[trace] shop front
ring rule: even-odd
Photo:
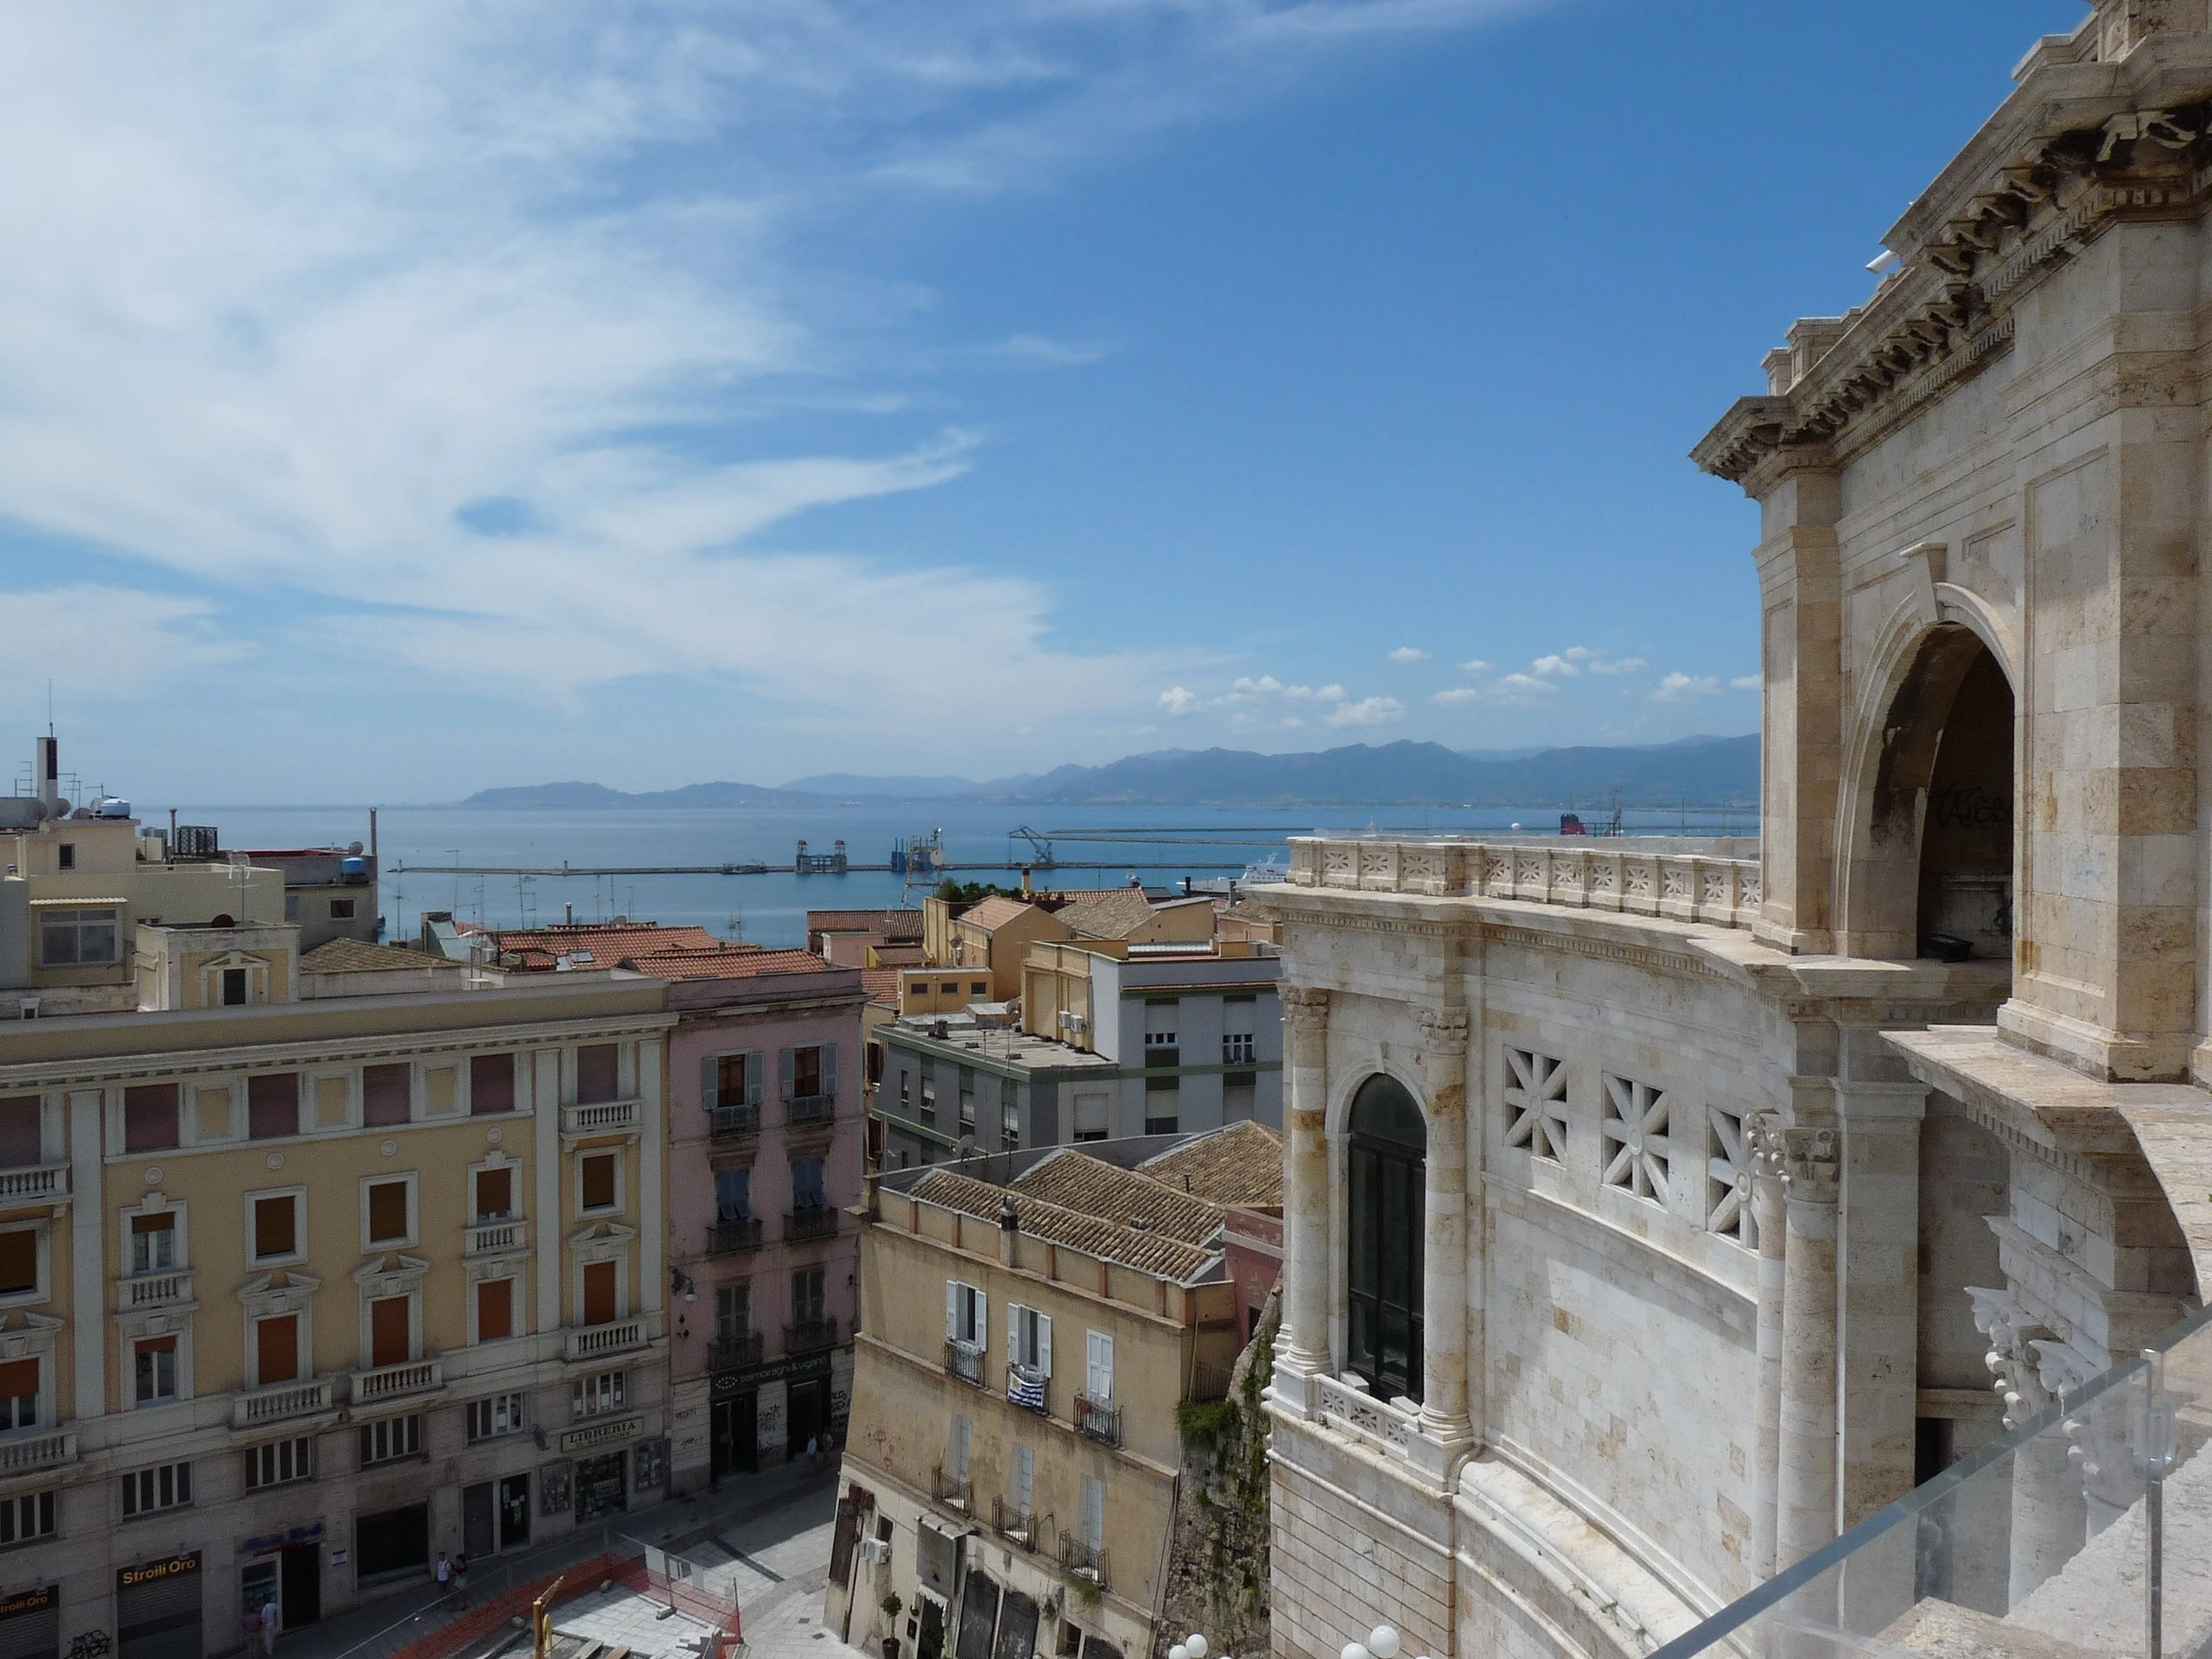
[[[833,1440],[833,1355],[824,1352],[714,1374],[710,1381],[710,1477],[718,1481],[724,1474],[756,1471],[765,1461],[786,1461],[804,1452],[810,1439],[826,1446]]]
[[[322,1522],[315,1522],[243,1540],[238,1546],[241,1616],[257,1622],[266,1608],[275,1607],[280,1631],[295,1630],[319,1622],[321,1614]]]
[[[202,1554],[197,1550],[128,1566],[118,1570],[117,1617],[118,1659],[199,1659],[202,1652]]]
[[[634,1416],[611,1421],[594,1422],[562,1435],[559,1450],[574,1457],[572,1476],[575,1523],[580,1527],[600,1516],[626,1511],[627,1505],[631,1453],[643,1432],[644,1418]]]
[[[57,1659],[60,1645],[60,1600],[58,1586],[48,1586],[18,1592],[0,1601],[0,1659]]]

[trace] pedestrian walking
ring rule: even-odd
[[[440,1550],[434,1568],[434,1580],[441,1599],[452,1589],[453,1567],[445,1551]]]
[[[277,1604],[272,1601],[264,1605],[261,1611],[260,1646],[265,1659],[274,1655],[278,1631],[279,1612]]]
[[[467,1556],[463,1554],[456,1558],[453,1569],[454,1587],[458,1595],[460,1606],[464,1611],[469,1607],[467,1575],[468,1563]]]

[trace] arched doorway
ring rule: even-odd
[[[1426,1125],[1421,1109],[1405,1087],[1389,1076],[1376,1075],[1362,1084],[1351,1106],[1347,1170],[1347,1369],[1360,1376],[1377,1395],[1421,1397],[1422,1390],[1422,1238],[1425,1219]]]
[[[2013,692],[2000,663],[1974,631],[1943,623],[1923,637],[1883,717],[1877,759],[1851,868],[1840,949],[1847,953],[1897,960],[1921,957],[2011,963],[2015,889],[2013,820],[2016,790]]]

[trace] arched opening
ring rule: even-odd
[[[1348,1369],[1362,1377],[1377,1395],[1421,1397],[1422,1376],[1422,1236],[1425,1217],[1426,1121],[1409,1092],[1393,1077],[1377,1074],[1362,1084],[1351,1104],[1349,1126],[1347,1212]]]
[[[1853,858],[1842,947],[1849,953],[1894,959],[1918,957],[2011,962],[2013,925],[2014,697],[2001,664],[1974,632],[1946,623],[1929,631],[1898,686],[1884,720],[1880,751],[1858,855]]]

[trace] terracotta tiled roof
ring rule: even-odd
[[[897,969],[889,967],[861,969],[862,985],[870,1001],[895,1007],[899,1003],[899,976]]]
[[[373,944],[345,938],[329,940],[300,958],[302,971],[330,974],[404,971],[430,969],[463,970],[467,964],[401,946]]]
[[[1194,1282],[1219,1261],[1219,1252],[1156,1233],[1140,1233],[1121,1224],[1080,1213],[1020,1192],[1014,1192],[941,1167],[927,1170],[909,1191],[918,1199],[995,1222],[1002,1204],[1010,1198],[1023,1231],[1179,1283]]]
[[[659,978],[676,980],[754,977],[785,974],[827,972],[831,966],[822,958],[806,951],[792,950],[773,950],[753,945],[730,944],[717,949],[685,949],[648,951],[623,958],[620,965]]]
[[[888,969],[925,965],[924,949],[920,944],[887,944],[872,946],[877,966]]]
[[[511,953],[520,956],[519,967],[524,970],[549,971],[565,956],[574,966],[610,967],[630,957],[673,950],[715,949],[728,944],[697,925],[663,926],[647,922],[560,925],[532,930],[482,930],[494,941],[495,962],[503,963]]]
[[[1212,1203],[1268,1208],[1283,1204],[1283,1156],[1281,1138],[1265,1125],[1246,1120],[1198,1136],[1139,1166],[1141,1175]]]
[[[1142,1175],[1107,1163],[1073,1148],[1060,1148],[1048,1154],[1008,1185],[1011,1188],[1087,1216],[1144,1226],[1147,1230],[1195,1244],[1205,1243],[1222,1224],[1218,1207]]]
[[[959,916],[957,920],[990,931],[1003,926],[1033,907],[1026,901],[1020,899],[994,894],[979,901]]]
[[[1070,904],[1059,912],[1060,919],[1068,925],[1077,938],[1123,939],[1150,920],[1153,908],[1141,890],[1126,887],[1095,898]]]
[[[805,924],[809,933],[825,931],[857,931],[880,933],[887,942],[920,939],[922,936],[922,912],[918,909],[830,909],[808,911]]]

